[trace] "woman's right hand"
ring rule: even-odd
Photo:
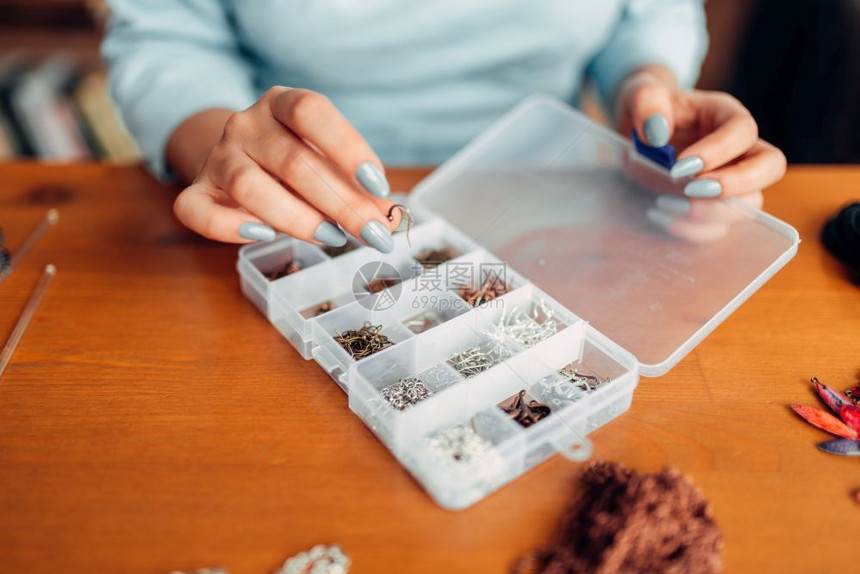
[[[233,243],[273,239],[276,230],[313,243],[337,246],[345,245],[347,238],[342,229],[385,254],[393,249],[392,231],[400,224],[400,210],[394,210],[393,222],[387,218],[393,204],[386,199],[390,192],[381,162],[364,139],[325,96],[308,90],[277,87],[269,89],[251,108],[228,116],[221,139],[212,148],[193,183],[177,196],[174,208],[177,217],[186,226],[208,238]]]

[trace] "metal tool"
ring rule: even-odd
[[[2,283],[5,279],[14,269],[20,261],[35,245],[44,235],[50,227],[57,223],[59,216],[58,210],[52,208],[48,211],[40,222],[33,230],[24,242],[12,255],[8,265],[4,269],[0,270],[0,283]]]
[[[56,273],[55,265],[49,264],[45,268],[39,280],[33,290],[5,346],[0,354],[0,376],[1,378],[27,328],[38,307],[45,290]]]

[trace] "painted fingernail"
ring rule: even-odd
[[[393,237],[384,225],[377,221],[368,221],[365,225],[360,233],[360,237],[369,245],[374,248],[383,253],[388,253],[392,251],[394,246]]]
[[[666,117],[661,114],[654,114],[646,119],[644,123],[643,129],[646,140],[651,146],[660,147],[667,145],[670,139],[669,127],[669,123]]]
[[[365,162],[359,166],[356,172],[356,178],[367,191],[377,197],[384,198],[390,196],[390,187],[388,182],[378,167],[371,162]]]
[[[691,156],[680,160],[671,168],[670,174],[674,179],[696,175],[704,169],[704,162],[699,156]]]
[[[674,221],[674,217],[670,214],[656,208],[647,209],[646,216],[647,218],[654,223],[662,227],[668,227],[672,225]]]
[[[718,181],[711,179],[701,179],[690,182],[684,187],[684,192],[688,197],[705,198],[712,198],[720,196],[722,192],[722,186]]]
[[[691,202],[687,198],[671,195],[662,195],[657,198],[656,203],[657,207],[662,210],[671,214],[684,215],[688,215],[691,210]]]
[[[270,241],[276,239],[276,232],[271,227],[257,222],[247,222],[240,225],[239,232],[240,237],[251,240],[260,241]]]
[[[319,226],[313,235],[314,239],[330,246],[339,247],[345,245],[347,241],[345,233],[336,226],[330,222],[324,221]]]

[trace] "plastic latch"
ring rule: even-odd
[[[554,445],[559,453],[569,460],[576,462],[581,462],[590,458],[594,451],[592,443],[586,438],[575,432],[571,431],[573,435],[572,441],[569,434],[567,433],[564,441],[560,440],[554,441]]]

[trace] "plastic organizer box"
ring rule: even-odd
[[[409,233],[395,233],[395,250],[386,255],[352,242],[346,250],[328,250],[287,237],[241,247],[237,264],[243,292],[306,360],[312,358],[348,393],[350,407],[443,508],[463,509],[556,453],[581,461],[593,452],[586,435],[629,409],[640,375],[660,376],[673,366],[795,254],[800,238],[791,226],[735,200],[720,200],[711,220],[675,225],[653,214],[656,193],[679,193],[685,181],[672,181],[667,171],[638,156],[629,142],[562,103],[541,95],[523,102],[414,189],[407,202],[416,221]],[[334,338],[366,324],[377,326],[393,345],[356,361]],[[473,307],[463,296],[489,282],[508,287],[503,295]],[[420,395],[408,407],[388,399],[399,383],[420,380]],[[514,319],[549,330],[539,341],[521,339],[504,328]],[[521,424],[508,413],[517,401],[545,409],[536,422]],[[447,250],[448,261],[434,265],[417,260],[431,250]],[[266,277],[292,260],[302,268],[274,281]],[[463,369],[462,357],[481,351],[481,368]]]

